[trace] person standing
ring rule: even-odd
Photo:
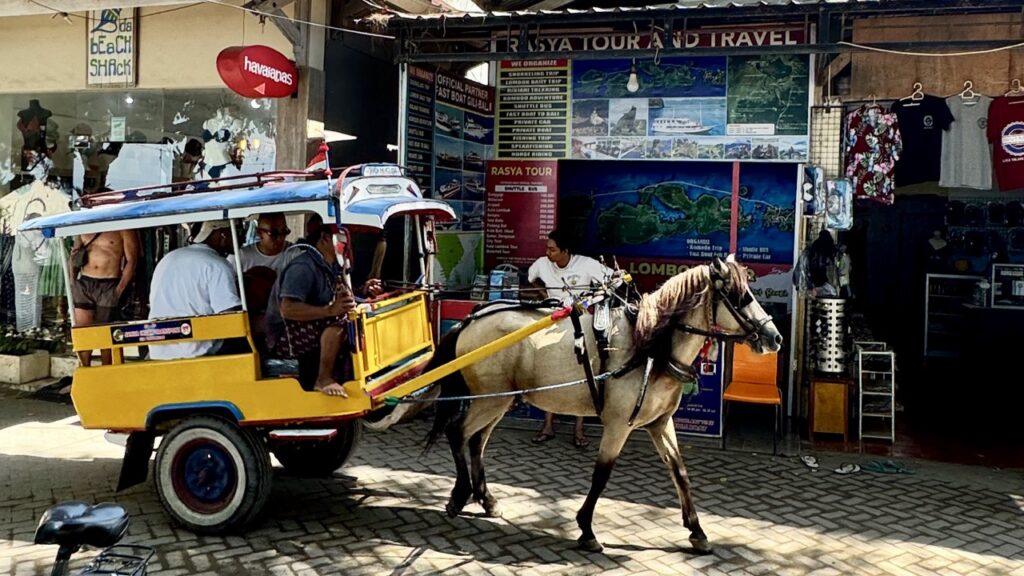
[[[589,290],[592,282],[599,281],[612,274],[612,270],[592,258],[571,253],[567,235],[558,230],[553,230],[548,235],[545,256],[538,259],[529,268],[528,279],[534,287],[546,293],[546,298],[556,298],[565,302],[573,296]],[[546,413],[543,427],[533,439],[533,443],[541,443],[554,438],[554,414]],[[574,441],[576,448],[584,449],[590,444],[584,433],[583,424],[584,418],[581,416],[576,418]]]
[[[135,277],[140,247],[138,232],[134,230],[105,232],[76,237],[70,256],[75,325],[79,327],[121,321],[119,312],[121,299]],[[92,349],[78,352],[81,365],[87,368],[91,363]],[[101,362],[105,365],[111,364],[111,350],[101,351]]]

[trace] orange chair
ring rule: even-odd
[[[778,368],[778,353],[760,355],[753,352],[745,344],[737,344],[732,347],[732,364],[731,379],[723,393],[723,403],[727,411],[728,402],[741,402],[765,405],[773,405],[775,409],[775,417],[773,439],[773,454],[777,454],[777,447],[780,425],[782,398],[777,384]],[[725,450],[726,422],[723,416],[722,431],[722,449]]]

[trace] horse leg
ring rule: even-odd
[[[695,505],[692,498],[690,481],[679,449],[673,421],[670,413],[647,426],[647,430],[661,458],[668,468],[679,497],[684,526],[690,530],[690,542],[696,552],[703,554],[709,554],[712,550],[706,535],[700,525]]]
[[[484,479],[482,455],[487,436],[504,414],[511,400],[501,399],[473,400],[464,418],[453,423],[446,431],[456,465],[457,479],[446,508],[448,515],[453,518],[459,514],[474,494],[479,467],[479,479]],[[465,454],[467,439],[473,459],[473,476],[470,475]],[[486,492],[486,481],[482,487]],[[478,488],[475,493],[481,494]],[[486,435],[482,434],[487,429]]]
[[[488,489],[483,461],[483,454],[489,437],[502,417],[498,416],[494,421],[472,436],[469,441],[469,447],[471,462],[471,475],[473,487],[473,497],[483,508],[487,516],[494,518],[501,517],[501,511],[497,501]],[[505,414],[503,409],[501,415]]]
[[[591,552],[601,552],[604,548],[594,535],[592,528],[593,516],[597,501],[606,486],[615,463],[631,431],[630,427],[624,423],[618,424],[606,424],[602,434],[598,457],[593,473],[591,487],[583,505],[576,515],[576,519],[581,532],[578,542],[581,549]]]
[[[470,477],[465,454],[465,446],[463,420],[461,418],[450,424],[445,431],[454,460],[457,475],[456,482],[445,508],[448,515],[453,518],[457,516],[468,502],[472,492]]]

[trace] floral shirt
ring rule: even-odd
[[[854,184],[854,196],[858,198],[867,198],[887,204],[893,203],[894,167],[902,152],[902,141],[896,115],[876,105],[865,105],[851,112],[846,119],[847,175]]]

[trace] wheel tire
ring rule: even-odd
[[[357,420],[349,420],[337,428],[337,433],[332,439],[321,441],[296,441],[284,443],[274,447],[273,453],[288,473],[295,476],[311,478],[328,477],[335,471],[345,465],[359,444],[362,434],[362,424]]]
[[[218,534],[239,530],[254,520],[262,510],[269,496],[272,480],[269,456],[263,442],[251,432],[226,419],[214,416],[198,416],[184,420],[172,429],[161,441],[155,463],[155,486],[162,505],[174,521],[191,531],[202,534]]]

